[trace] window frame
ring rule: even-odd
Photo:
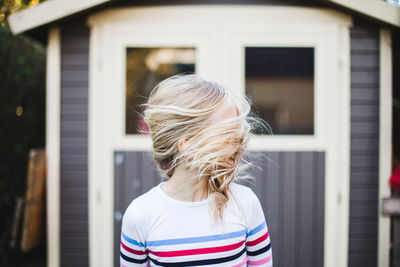
[[[171,47],[171,48],[188,47],[194,48],[196,52],[195,68],[195,72],[205,77],[211,77],[215,76],[216,68],[217,64],[212,56],[215,50],[215,45],[208,40],[210,38],[215,38],[216,30],[207,28],[203,26],[197,27],[189,27],[185,26],[178,28],[172,28],[149,25],[140,25],[140,28],[133,29],[125,25],[111,24],[103,25],[105,35],[109,36],[113,41],[108,43],[108,48],[116,53],[106,53],[104,59],[105,65],[114,67],[108,69],[109,77],[114,77],[105,81],[111,87],[116,87],[115,94],[110,94],[108,98],[114,107],[120,107],[107,115],[111,117],[109,121],[113,125],[110,125],[115,146],[120,149],[141,150],[148,151],[152,149],[150,137],[138,134],[126,134],[126,120],[125,116],[126,102],[126,49],[130,47],[144,48]]]
[[[266,27],[254,24],[232,24],[225,27],[226,35],[225,42],[232,44],[224,53],[225,59],[229,59],[231,54],[235,58],[223,68],[231,66],[230,71],[225,71],[223,77],[225,82],[242,94],[245,94],[245,48],[248,47],[310,47],[314,48],[314,135],[308,135],[293,134],[283,135],[252,135],[249,144],[250,149],[255,150],[283,151],[288,150],[323,150],[326,148],[327,130],[328,124],[322,118],[328,118],[333,114],[328,114],[326,106],[329,106],[327,92],[321,88],[330,88],[329,79],[324,80],[324,75],[328,70],[330,62],[335,59],[330,56],[327,52],[329,48],[329,35],[326,34],[326,25],[302,24],[283,24],[281,25],[273,24]],[[234,79],[229,80],[230,74]],[[239,62],[239,64],[234,64],[234,62]]]

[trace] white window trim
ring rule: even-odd
[[[60,27],[52,27],[48,33],[46,64],[46,141],[47,187],[46,193],[47,201],[47,266],[60,266],[60,103],[60,95],[61,57],[61,50]]]
[[[326,112],[324,116],[329,119],[329,124],[319,121],[319,131],[323,133],[322,126],[337,130],[327,131],[317,137],[297,136],[278,136],[251,138],[250,149],[293,151],[309,150],[326,152],[325,183],[325,210],[324,267],[347,266],[348,251],[350,132],[350,65],[349,28],[352,22],[350,17],[330,9],[294,7],[246,6],[214,5],[212,6],[178,6],[110,9],[95,14],[89,17],[88,22],[91,28],[89,66],[89,226],[89,249],[91,266],[109,266],[113,264],[114,238],[113,239],[114,211],[113,156],[114,150],[151,150],[151,143],[148,136],[125,136],[124,117],[125,107],[125,44],[139,45],[138,39],[132,39],[135,32],[139,33],[144,46],[160,46],[164,44],[183,46],[190,44],[185,37],[188,33],[185,28],[187,26],[194,34],[195,43],[206,50],[207,44],[202,42],[203,38],[217,38],[217,27],[207,27],[206,22],[218,19],[229,24],[250,19],[259,19],[265,25],[276,25],[274,37],[279,38],[279,31],[288,26],[290,20],[296,27],[296,33],[311,34],[310,30],[320,34],[321,27],[325,26],[326,36],[312,43],[329,54],[326,59],[328,67],[317,77],[320,82],[326,79],[326,87],[338,90],[329,90],[331,103],[335,108]],[[239,70],[223,73],[222,69],[203,64],[201,60],[221,60],[223,53],[198,53],[196,72],[208,79],[214,79],[235,90],[243,87],[243,71]],[[184,19],[185,15],[187,19],[202,21],[201,26],[194,28],[188,25],[183,25],[177,19]],[[182,32],[181,39],[165,34],[173,29]],[[292,38],[292,46],[305,44]],[[154,32],[158,35],[157,41],[152,41]],[[113,110],[105,110],[111,101]],[[288,40],[282,40],[282,45],[288,44]],[[229,77],[242,77],[235,81]],[[322,92],[316,92],[316,99]],[[116,125],[115,131],[109,125]],[[207,21],[202,17],[207,13]],[[109,94],[112,87],[114,94]],[[109,62],[120,62],[113,65]],[[220,45],[216,40],[214,45]]]
[[[389,182],[389,178],[391,174],[392,152],[392,77],[392,52],[391,33],[389,29],[383,28],[380,31],[380,100],[379,104],[380,108],[379,125],[379,194],[378,217],[378,265],[381,267],[389,267],[390,261],[390,216],[384,216],[382,213],[382,199],[385,197],[390,197],[391,193]]]
[[[321,43],[321,39],[325,38],[327,25],[300,24],[295,26],[282,24],[278,25],[274,23],[267,26],[263,25],[246,25],[240,24],[227,26],[229,33],[232,38],[226,42],[236,44],[231,50],[226,49],[224,55],[226,59],[233,55],[239,57],[235,60],[240,63],[232,67],[226,66],[221,69],[226,70],[223,74],[223,78],[230,88],[240,85],[239,89],[244,95],[245,87],[245,75],[243,67],[245,64],[245,47],[313,47],[315,54],[315,69],[317,74],[322,66],[326,66],[325,62],[330,58],[326,56],[330,53],[324,53],[321,49],[328,46]],[[324,150],[326,146],[326,141],[322,138],[327,135],[322,132],[328,128],[325,122],[320,118],[326,118],[327,116],[325,107],[328,103],[324,103],[325,95],[320,93],[321,91],[320,87],[325,87],[330,85],[323,81],[322,76],[318,74],[314,78],[314,135],[282,135],[256,136],[252,137],[250,141],[250,149],[255,150],[274,150],[281,151],[283,148],[291,150]],[[228,62],[228,60],[222,60],[222,62]],[[279,28],[279,32],[275,31]]]

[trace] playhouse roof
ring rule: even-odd
[[[81,0],[77,1],[63,0],[48,0],[35,6],[15,13],[9,16],[8,20],[13,34],[17,34],[31,31],[35,29],[80,13],[109,4],[113,2],[118,2],[118,0]],[[400,8],[399,8],[381,0],[314,0],[317,2],[336,7],[352,13],[362,15],[383,23],[397,27],[400,27]]]

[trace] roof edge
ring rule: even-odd
[[[61,19],[74,14],[115,0],[48,0],[33,7],[25,9],[10,15],[8,20],[11,30],[14,35],[28,31]],[[370,17],[374,19],[400,28],[400,8],[392,5],[382,0],[318,0],[321,2],[347,9],[356,13]]]
[[[68,16],[94,7],[111,1],[113,0],[88,0],[82,1],[48,0],[33,7],[25,9],[15,13],[11,14],[8,18],[9,25],[11,30],[14,35],[25,32],[58,20],[64,18]]]
[[[322,2],[330,3],[330,4],[342,7],[357,13],[370,17],[374,19],[391,25],[396,27],[400,27],[400,8],[390,4],[383,0],[322,0]]]

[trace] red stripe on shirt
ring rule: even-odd
[[[124,249],[128,252],[129,252],[133,254],[140,255],[144,255],[148,253],[145,251],[141,251],[135,250],[129,247],[127,247],[121,240],[121,244]]]
[[[254,246],[260,243],[268,238],[269,234],[269,232],[266,232],[265,234],[258,238],[252,241],[250,241],[246,242],[246,246]]]
[[[236,249],[243,245],[245,241],[244,241],[239,242],[234,244],[216,247],[207,248],[193,249],[188,250],[170,251],[162,251],[158,252],[149,250],[149,253],[161,257],[167,257],[184,256],[202,254],[212,253],[225,252],[227,251]]]

